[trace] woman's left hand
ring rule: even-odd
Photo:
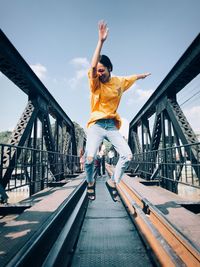
[[[144,73],[142,79],[146,78],[148,76],[152,74],[148,72],[146,73]]]
[[[137,76],[137,80],[146,78],[148,76],[152,74],[148,72],[147,73],[139,74]]]

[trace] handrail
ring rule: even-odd
[[[163,149],[148,151],[143,153],[133,154],[133,158],[130,164],[129,171],[134,175],[135,170],[137,167],[137,174],[141,177],[147,180],[156,180],[162,185],[168,182],[168,181],[172,183],[172,187],[174,187],[173,192],[177,192],[177,188],[178,184],[182,184],[190,186],[196,188],[200,188],[199,179],[198,175],[200,175],[200,142],[196,143],[170,147]],[[195,154],[196,158],[191,162],[189,159],[191,158],[190,154]]]
[[[29,192],[29,196],[41,190],[46,187],[48,187],[51,182],[59,181],[68,177],[76,173],[80,173],[80,157],[75,155],[67,155],[57,152],[37,149],[33,148],[17,146],[14,145],[0,144],[0,180],[1,190],[4,186],[2,178],[5,172],[11,168],[11,176],[4,190],[7,192],[21,187],[28,186]],[[1,199],[2,202],[7,202],[7,199]],[[5,198],[5,194],[4,197],[1,193],[1,198]],[[14,159],[12,157],[13,154],[16,155]],[[52,174],[52,168],[55,171]],[[19,158],[16,156],[20,154]],[[6,159],[5,156],[5,150],[6,152]]]

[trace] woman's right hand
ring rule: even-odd
[[[108,28],[106,23],[102,20],[102,22],[101,20],[98,24],[99,32],[99,40],[102,42],[104,42],[106,39],[107,38],[109,29]]]

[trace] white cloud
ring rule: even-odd
[[[45,66],[44,66],[39,63],[38,63],[34,65],[30,65],[31,68],[38,77],[40,79],[45,79],[46,77],[47,70]]]
[[[200,106],[193,106],[195,107],[188,108],[183,111],[186,117],[192,128],[195,132],[200,132]]]
[[[142,104],[146,102],[149,98],[153,92],[155,90],[144,90],[138,87],[137,87],[132,91],[130,91],[130,93],[127,103],[127,105],[132,105],[136,103],[140,102],[140,104]]]
[[[143,90],[139,88],[137,88],[135,93],[136,93],[137,96],[138,94],[139,99],[137,100],[141,101],[145,101],[150,97],[153,92],[153,90]]]
[[[73,65],[75,69],[75,73],[74,77],[71,78],[68,82],[71,87],[72,88],[73,88],[77,87],[82,79],[86,78],[87,77],[87,73],[90,65],[88,60],[85,58],[78,57],[71,60],[70,63],[71,64]]]
[[[86,69],[84,68],[89,68],[89,64],[90,65],[88,60],[86,59],[88,58],[84,58],[78,57],[73,59],[69,62],[72,64],[76,67],[78,68],[82,68]]]

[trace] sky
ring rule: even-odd
[[[110,57],[113,64],[113,75],[123,76],[147,72],[153,73],[147,79],[137,81],[123,96],[118,111],[123,120],[123,130],[127,131],[127,126],[165,77],[188,47],[199,33],[200,19],[199,13],[200,7],[200,0],[194,0],[81,0],[0,0],[0,27],[15,47],[41,80],[46,87],[70,118],[78,123],[85,129],[90,114],[89,93],[87,74],[91,59],[98,40],[98,21],[103,19],[107,22],[109,29],[109,35],[103,47],[102,52]],[[25,107],[28,100],[25,94],[0,72],[0,131],[13,130],[17,123]],[[196,130],[200,131],[199,123],[200,119],[200,102],[196,96],[193,100],[187,101],[191,93],[191,87],[183,92],[182,104],[186,101],[189,105],[185,107],[185,112]],[[191,86],[194,94],[199,92],[200,78],[198,77]]]

